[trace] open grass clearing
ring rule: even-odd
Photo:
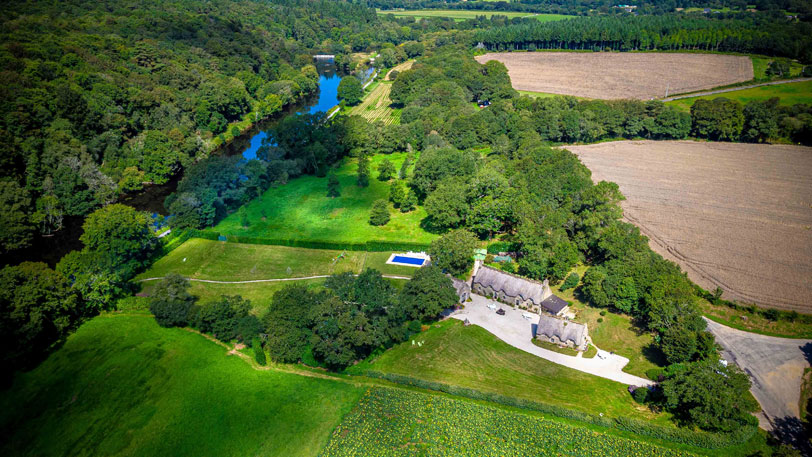
[[[796,146],[722,143],[683,141],[622,141],[582,146],[567,146],[591,169],[593,179],[616,182],[627,199],[621,203],[625,219],[637,225],[650,240],[651,247],[666,258],[676,261],[694,282],[707,290],[723,289],[723,298],[775,308],[809,313],[812,308],[808,299],[812,294],[812,263],[812,214],[809,207],[812,197],[812,148]]]
[[[801,82],[771,85],[739,90],[704,96],[679,99],[666,102],[669,105],[675,106],[685,111],[689,111],[691,107],[696,100],[703,99],[726,98],[738,101],[743,104],[753,101],[765,101],[775,97],[779,98],[779,104],[786,106],[802,103],[808,104],[812,104],[812,81]]]
[[[475,58],[481,63],[496,59],[506,65],[513,87],[517,90],[578,96],[595,99],[639,99],[662,98],[667,94],[677,94],[728,85],[753,79],[753,65],[749,57],[718,54],[684,53],[628,53],[534,52],[486,53]]]
[[[613,417],[621,416],[634,417],[667,425],[671,423],[667,414],[656,414],[635,402],[628,393],[625,385],[587,374],[555,364],[515,348],[500,340],[482,328],[475,326],[466,326],[453,318],[433,325],[427,331],[413,337],[415,341],[421,341],[423,346],[413,345],[409,342],[394,347],[379,357],[351,368],[349,372],[360,374],[367,370],[397,374],[509,396],[554,404],[595,414],[601,413]]]
[[[382,15],[391,14],[397,17],[413,17],[417,19],[437,17],[451,18],[458,22],[475,18],[481,16],[489,18],[494,15],[506,16],[510,18],[522,17],[527,18],[534,18],[540,21],[544,22],[557,21],[574,17],[572,16],[553,14],[537,14],[526,12],[494,11],[476,10],[451,10],[433,9],[411,10],[384,10],[378,9],[377,12]]]
[[[372,240],[421,242],[428,243],[437,236],[428,232],[421,227],[421,221],[427,216],[422,207],[405,214],[391,208],[391,220],[387,225],[378,227],[369,224],[369,214],[373,202],[378,199],[388,199],[390,183],[377,180],[377,169],[383,158],[388,158],[399,169],[407,153],[394,153],[389,155],[375,155],[370,160],[371,174],[369,186],[363,188],[356,185],[357,159],[345,158],[343,162],[335,171],[340,183],[340,197],[334,198],[327,197],[327,177],[304,176],[294,179],[284,185],[270,189],[261,196],[245,205],[250,223],[248,227],[241,226],[238,214],[234,213],[219,223],[214,229],[224,234],[276,239],[291,239],[358,243]]]
[[[315,456],[325,444],[331,432],[358,401],[365,389],[351,384],[274,371],[257,371],[238,357],[227,356],[224,348],[194,333],[181,329],[161,329],[149,315],[112,315],[98,317],[82,325],[59,350],[33,371],[18,375],[10,388],[0,394],[0,427],[4,432],[0,453],[9,456],[101,455],[108,456],[234,456],[257,455],[284,456]]]

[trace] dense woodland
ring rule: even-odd
[[[805,63],[812,63],[812,22],[791,22],[783,17],[776,18],[765,15],[742,15],[729,19],[721,19],[696,15],[670,14],[659,16],[617,17],[592,17],[542,23],[538,21],[525,20],[518,24],[478,31],[475,35],[475,42],[482,42],[488,50],[524,50],[547,49],[631,51],[629,50],[695,50],[751,53],[796,58]]]
[[[621,3],[611,0],[506,0],[500,1],[480,0],[371,0],[371,4],[379,8],[386,9],[402,8],[409,9],[447,9],[480,10],[484,12],[507,11],[523,11],[537,13],[550,13],[580,15],[621,15],[628,14],[625,10],[615,7]],[[803,0],[758,0],[750,2],[742,0],[647,0],[627,3],[637,6],[635,12],[639,14],[660,14],[673,12],[678,8],[699,8],[728,9],[741,12],[753,7],[759,11],[773,11],[777,13],[788,11],[806,16],[812,13],[812,9],[809,3]]]

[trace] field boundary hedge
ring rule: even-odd
[[[199,238],[217,241],[223,236],[227,242],[246,244],[269,245],[315,249],[377,252],[394,251],[424,251],[429,248],[429,244],[408,242],[399,242],[379,240],[372,240],[362,243],[340,242],[321,240],[279,239],[252,237],[224,234],[207,230],[189,230],[189,238]]]
[[[666,427],[627,417],[608,418],[563,407],[530,400],[515,398],[493,393],[400,375],[375,371],[364,371],[365,376],[386,380],[394,383],[447,393],[471,399],[487,401],[513,407],[536,411],[567,419],[575,420],[598,426],[620,430],[652,438],[708,449],[716,449],[743,444],[756,432],[756,425],[743,427],[732,433],[726,434],[711,433],[678,428]]]

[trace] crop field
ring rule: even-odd
[[[625,416],[658,423],[667,426],[672,425],[667,414],[656,414],[635,402],[628,393],[625,385],[558,365],[510,346],[479,326],[465,326],[457,320],[450,319],[436,324],[419,335],[420,346],[405,343],[395,346],[374,360],[360,364],[349,370],[355,374],[372,371],[402,375],[524,399],[542,402],[597,415],[601,413],[610,417]]]
[[[377,167],[383,159],[387,158],[399,169],[407,153],[394,153],[389,155],[375,155],[370,160],[371,173],[369,187],[362,188],[356,184],[357,160],[348,157],[335,171],[340,184],[340,196],[335,198],[327,197],[327,177],[305,176],[294,179],[284,185],[270,189],[261,196],[245,205],[250,225],[244,228],[237,213],[232,214],[219,223],[214,229],[224,234],[276,239],[290,239],[347,242],[364,242],[372,240],[421,242],[428,243],[437,236],[422,229],[420,222],[427,216],[422,206],[409,213],[402,213],[398,210],[390,209],[391,220],[384,226],[373,226],[368,223],[370,210],[374,201],[378,199],[388,199],[389,183],[378,181]]]
[[[676,106],[685,111],[689,111],[694,102],[699,99],[712,99],[722,97],[738,101],[743,104],[753,101],[765,101],[772,98],[779,98],[779,104],[787,106],[801,103],[812,104],[812,81],[772,85],[739,90],[704,96],[679,99],[666,102],[666,104]]]
[[[540,417],[440,396],[383,388],[372,388],[362,398],[356,407],[333,433],[329,442],[319,455],[323,457],[378,456],[441,456],[462,455],[474,457],[530,456],[548,455],[580,457],[585,456],[664,457],[694,455],[686,452],[674,450],[556,422]]]
[[[509,53],[491,53],[475,57],[481,63],[496,59],[506,65],[514,88],[523,91],[550,93],[596,99],[640,99],[663,98],[667,93],[671,95],[722,86],[753,79],[753,65],[750,57],[714,54],[682,53],[607,53],[559,52],[513,52]]]
[[[81,326],[60,349],[34,370],[19,374],[8,389],[0,392],[0,428],[4,431],[0,444],[0,455],[11,456],[216,456],[221,457],[254,455],[314,457],[327,442],[331,432],[364,394],[364,389],[351,384],[297,375],[274,370],[258,371],[237,357],[227,355],[225,348],[182,328],[160,328],[151,316],[145,315],[109,315],[97,317]]]
[[[379,121],[386,125],[394,124],[398,124],[400,119],[400,109],[394,109],[390,106],[392,102],[389,97],[393,83],[386,81],[380,83],[367,95],[361,103],[350,110],[348,114],[361,116],[369,122],[375,122]]]
[[[397,17],[415,17],[416,19],[436,17],[442,17],[454,19],[457,22],[475,18],[479,16],[485,16],[489,18],[494,15],[506,16],[509,18],[524,17],[529,18],[531,17],[543,22],[557,21],[574,17],[560,14],[537,14],[525,12],[513,12],[474,10],[448,10],[434,9],[412,10],[382,10],[378,9],[378,14],[391,14]]]
[[[809,298],[812,294],[812,156],[812,148],[798,146],[692,142],[688,141],[623,141],[570,147],[592,171],[594,181],[606,180],[616,182],[627,199],[622,204],[625,218],[639,227],[650,239],[650,246],[663,256],[680,264],[692,280],[709,291],[721,286],[725,298],[770,307],[809,312],[812,308]]]

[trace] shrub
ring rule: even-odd
[[[580,280],[578,274],[574,272],[567,276],[560,289],[562,291],[567,290],[573,288],[577,286]]]
[[[600,312],[600,316],[604,316],[606,315],[606,311],[605,310],[601,310]]]
[[[513,243],[502,241],[498,241],[492,243],[488,245],[487,250],[488,254],[493,254],[495,255],[501,252],[511,252],[515,251],[515,247]]]
[[[598,318],[597,321],[598,323],[602,323],[603,322],[603,318]]]
[[[252,346],[254,353],[255,359],[258,364],[262,366],[266,366],[266,356],[260,340],[259,338],[254,338],[252,341]]]
[[[632,395],[635,401],[639,403],[645,403],[648,397],[649,390],[645,387],[640,387],[634,390]]]
[[[154,316],[158,324],[164,327],[181,326],[187,325],[189,321],[189,315],[195,300],[195,297],[188,293],[189,282],[184,278],[179,275],[171,273],[157,285],[150,303],[150,310]]]
[[[389,222],[390,218],[389,210],[387,200],[379,199],[374,202],[370,213],[369,224],[376,226],[381,226],[385,225]]]
[[[780,312],[776,309],[771,308],[766,310],[762,311],[764,317],[771,321],[776,321],[778,320],[780,316]]]

